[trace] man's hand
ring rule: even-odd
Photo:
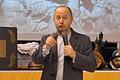
[[[72,46],[70,45],[65,45],[64,48],[64,55],[67,56],[72,57],[70,58],[75,58],[76,54],[76,53]]]
[[[56,43],[57,43],[55,39],[51,36],[51,35],[47,37],[45,44],[43,47],[44,48],[50,48],[56,45]]]

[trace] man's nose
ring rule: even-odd
[[[63,24],[64,22],[63,18],[60,19],[60,24]]]

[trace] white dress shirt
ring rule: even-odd
[[[58,53],[58,57],[57,70],[56,80],[63,80],[63,75],[64,61],[64,44],[62,36],[59,35],[57,38],[57,43]]]

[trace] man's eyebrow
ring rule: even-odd
[[[61,14],[63,15],[56,14],[56,16],[68,16],[70,14]]]

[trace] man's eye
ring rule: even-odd
[[[67,19],[67,17],[65,16],[62,17],[58,16],[57,15],[56,19],[59,20],[62,18],[63,19]]]
[[[57,20],[61,19],[59,18],[61,17],[56,17]]]
[[[63,19],[67,19],[67,17],[63,17]]]

